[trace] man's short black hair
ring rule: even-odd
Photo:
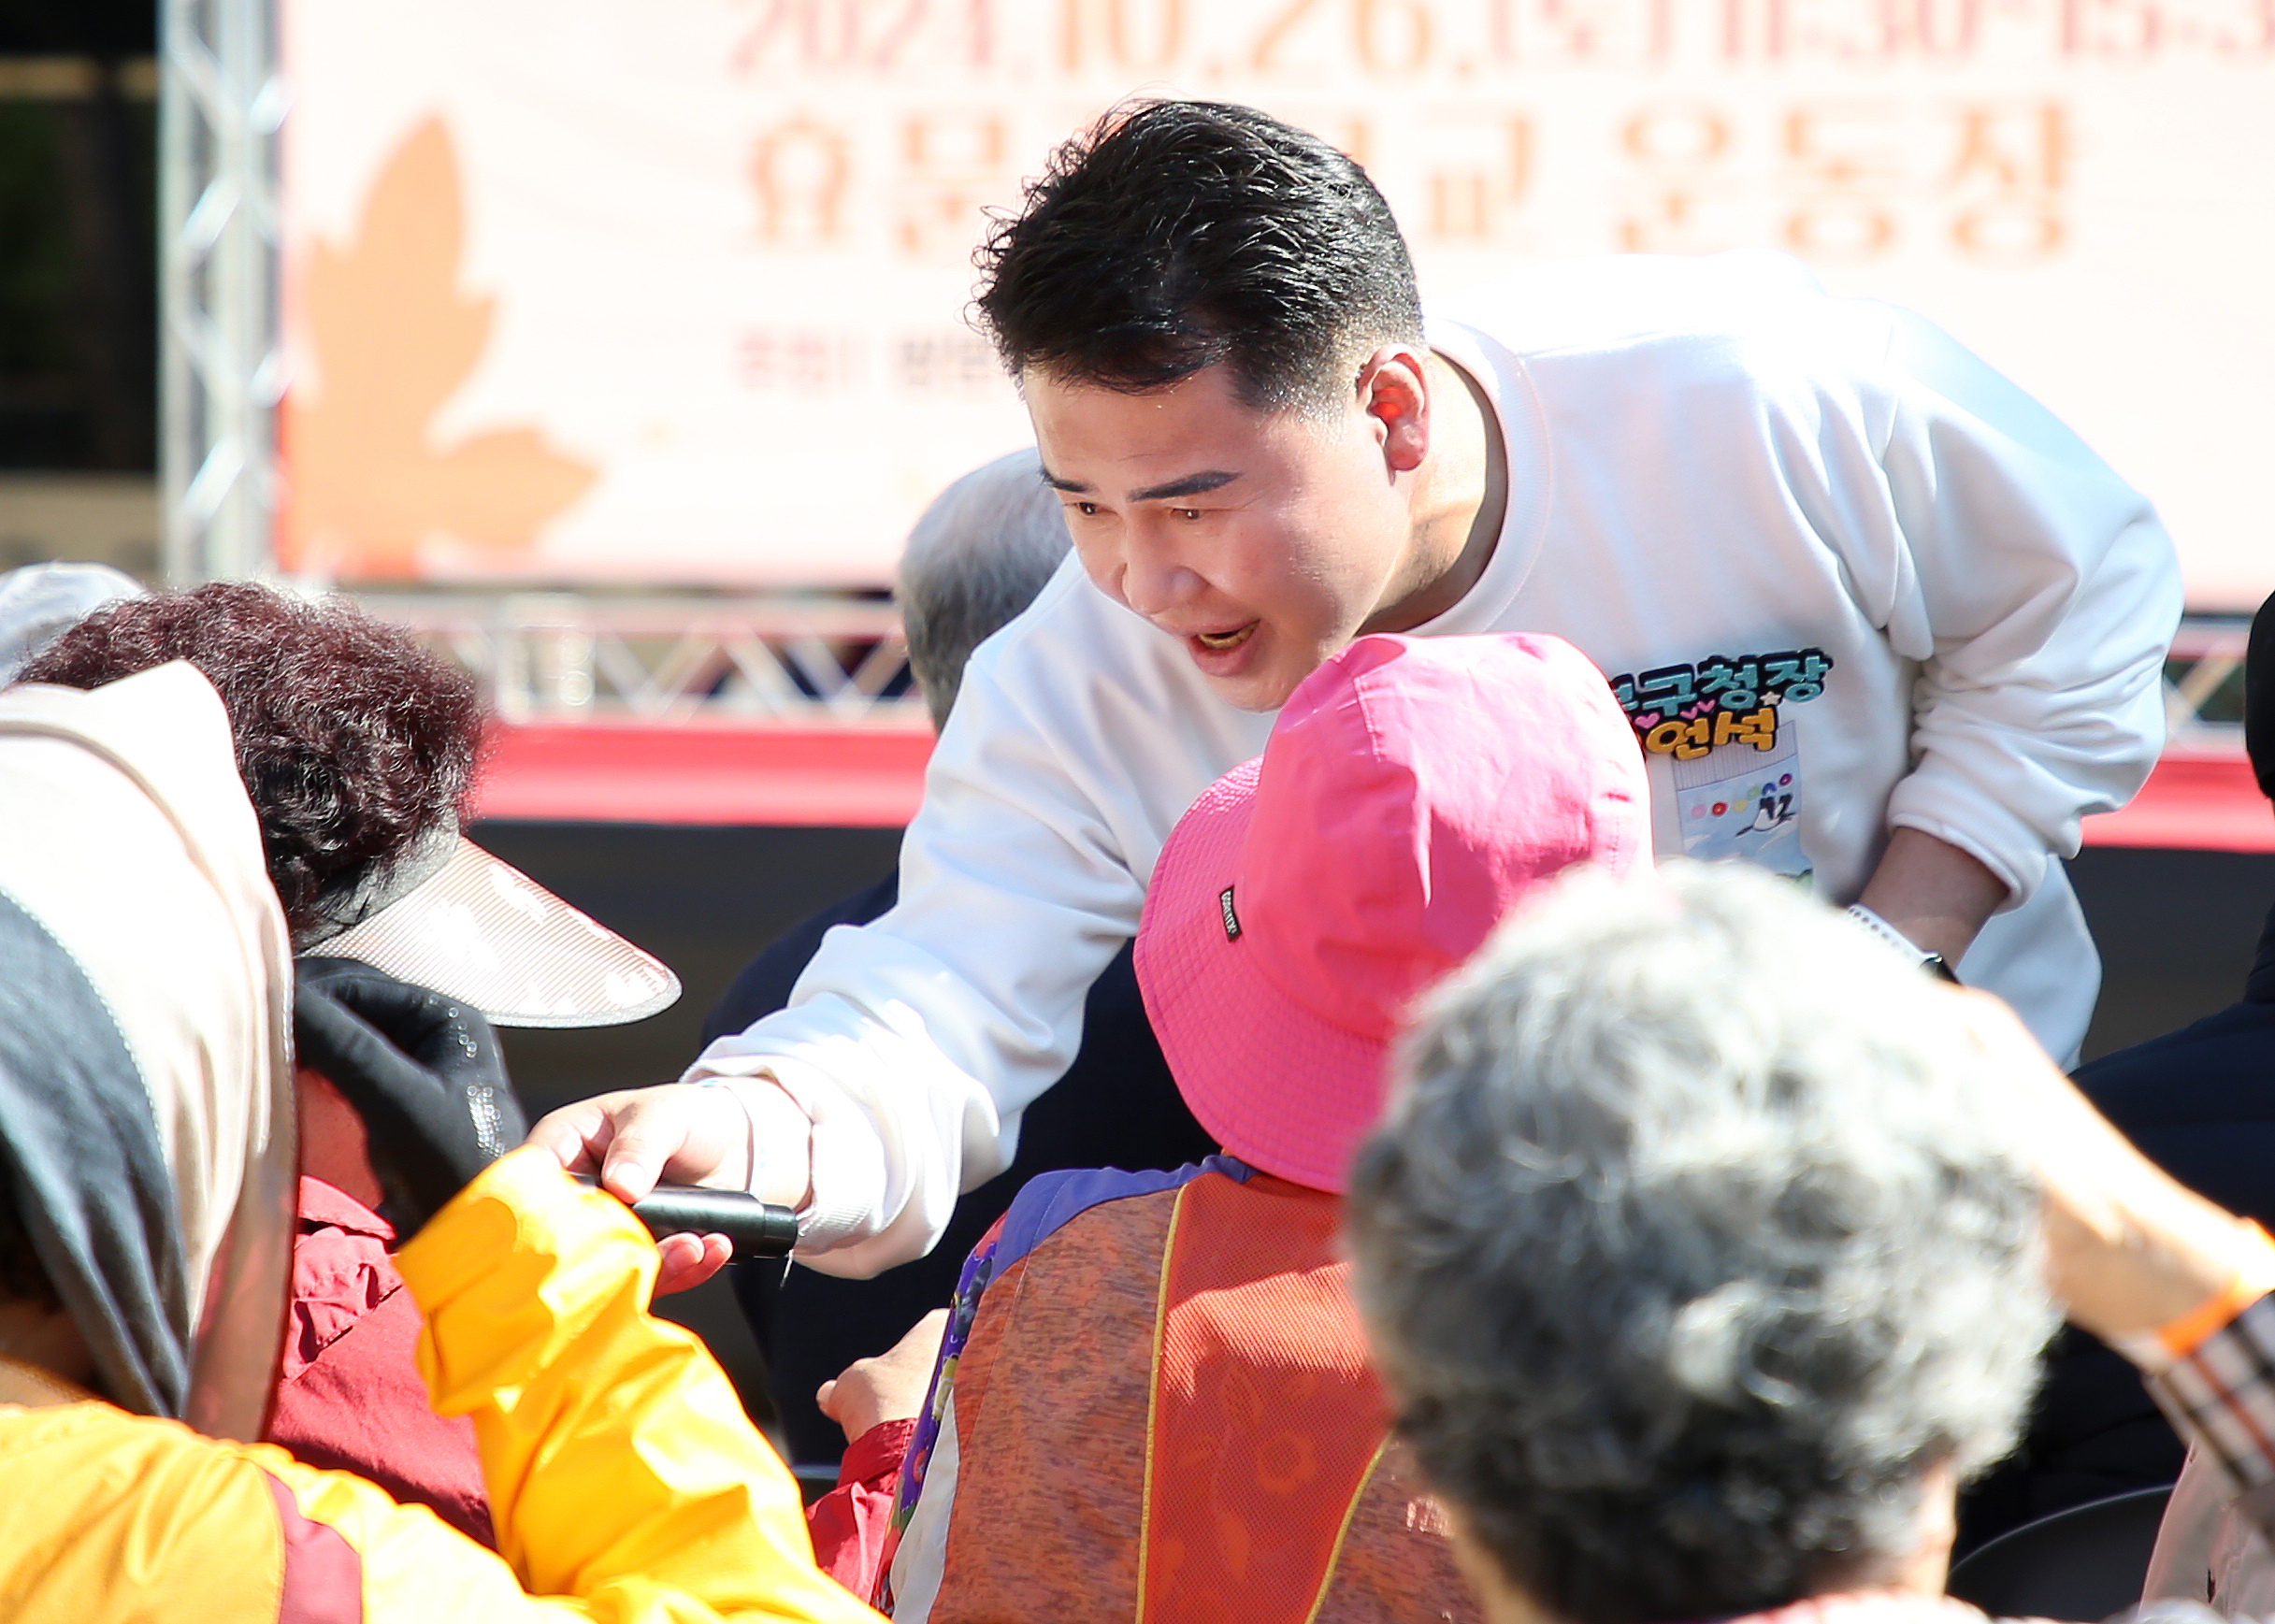
[[[1244,401],[1265,410],[1318,406],[1340,397],[1355,361],[1382,342],[1422,342],[1421,315],[1410,257],[1389,208],[1360,165],[1323,140],[1243,106],[1164,100],[1116,110],[1055,151],[1044,174],[1027,185],[1022,211],[998,219],[980,254],[979,309],[1008,367],[1132,392],[1158,389],[1219,362],[1231,365]]]

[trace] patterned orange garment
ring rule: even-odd
[[[902,1494],[912,1509],[891,1574],[897,1617],[956,1621],[1023,1617],[1169,1624],[1474,1620],[1478,1615],[1453,1565],[1441,1520],[1392,1444],[1337,1253],[1338,1200],[1219,1157],[1174,1175],[1071,1174],[1035,1181],[1005,1217],[961,1345],[948,1348],[934,1400],[943,1434],[915,1457]]]

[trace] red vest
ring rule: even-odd
[[[923,1495],[951,1494],[943,1551],[904,1548],[894,1584],[905,1617],[932,1588],[907,1565],[937,1564],[932,1620],[1114,1620],[1117,1624],[1307,1624],[1311,1620],[1471,1620],[1479,1616],[1452,1563],[1440,1518],[1396,1446],[1346,1292],[1336,1198],[1263,1175],[1205,1171],[1178,1184],[1084,1204],[997,1270],[984,1291],[952,1378],[952,1450],[934,1446]]]

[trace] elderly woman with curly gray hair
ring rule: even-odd
[[[2013,1444],[2059,1309],[2129,1354],[2239,1492],[2274,1481],[2275,1249],[2262,1232],[2174,1185],[2105,1125],[1996,1000],[1938,984],[1786,884],[1750,873],[1677,866],[1642,884],[1578,875],[1515,920],[1427,1004],[1404,1046],[1389,1115],[1358,1157],[1349,1216],[1361,1303],[1403,1436],[1445,1502],[1463,1567],[1495,1624],[1663,1624],[1738,1617],[1963,1619],[1973,1612],[1942,1595],[1957,1486]]]

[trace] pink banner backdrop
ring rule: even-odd
[[[2161,505],[2184,553],[2194,608],[2243,609],[2275,586],[2275,0],[673,0],[645,7],[598,0],[286,0],[288,337],[286,567],[338,580],[789,586],[882,582],[916,509],[947,478],[1026,438],[1017,400],[965,317],[985,209],[1010,204],[1055,142],[1123,95],[1174,92],[1251,102],[1326,134],[1366,162],[1409,229],[1428,295],[1543,256],[1773,246],[1800,255],[1835,289],[1918,307],[2057,410]]]

